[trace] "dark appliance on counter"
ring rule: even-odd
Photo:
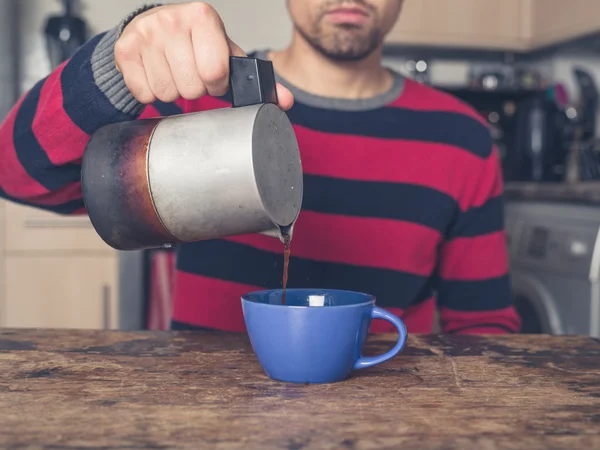
[[[565,136],[568,141],[573,141],[578,134],[581,140],[585,141],[596,138],[596,117],[599,99],[599,93],[595,82],[592,76],[586,71],[575,66],[573,73],[579,92],[579,98],[572,104],[565,107]]]
[[[569,159],[576,159],[579,179],[600,179],[600,153],[596,140],[596,121],[599,96],[593,77],[583,69],[575,67],[573,73],[579,92],[577,100],[569,102],[561,84],[549,85],[546,80],[534,71],[526,69],[486,71],[473,76],[468,87],[454,88],[440,88],[458,97],[476,109],[488,122],[493,140],[500,153],[505,181],[561,182],[567,178]]]
[[[505,181],[557,181],[563,179],[565,158],[564,140],[561,121],[564,115],[547,89],[528,89],[517,87],[492,86],[489,81],[482,80],[484,85],[457,89],[441,88],[469,104],[487,120],[493,140],[500,154]]]
[[[47,19],[44,30],[46,41],[46,45],[52,69],[55,68],[68,59],[75,53],[77,49],[87,41],[88,37],[88,28],[86,22],[74,14],[74,8],[79,0],[60,0],[63,6],[64,11],[62,15],[52,16]]]
[[[505,175],[507,180],[521,181],[554,182],[562,180],[565,172],[566,150],[563,144],[564,138],[563,116],[553,99],[548,96],[548,91],[544,91],[537,95],[526,99],[521,103],[516,115],[516,123],[514,147],[508,152],[504,165]]]
[[[600,180],[600,143],[596,134],[596,118],[599,96],[595,81],[589,73],[576,67],[573,71],[576,82],[580,92],[579,98],[564,109],[565,146],[569,149],[566,172],[566,182],[572,182]]]

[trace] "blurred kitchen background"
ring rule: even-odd
[[[387,39],[385,63],[408,76],[457,95],[475,107],[489,123],[502,158],[505,181],[506,215],[515,302],[524,320],[523,332],[600,335],[600,147],[597,134],[600,69],[600,0],[406,0],[401,19]],[[116,253],[97,237],[87,218],[64,218],[3,201],[0,205],[0,327],[165,329],[169,326],[174,262],[172,250]],[[47,0],[0,0],[0,121],[18,97],[91,36],[112,27],[142,3],[138,0],[67,1]],[[246,50],[284,47],[292,31],[283,0],[214,0],[210,3],[221,13],[231,37]]]

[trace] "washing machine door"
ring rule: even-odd
[[[525,273],[516,272],[512,274],[512,291],[515,307],[522,319],[521,333],[528,334],[549,334],[560,335],[565,334],[564,327],[559,314],[556,302],[551,293],[547,290],[542,282],[533,275]]]

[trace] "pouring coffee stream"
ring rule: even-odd
[[[230,57],[230,93],[233,107],[159,118],[138,120],[107,125],[93,133],[84,154],[82,164],[82,184],[83,198],[93,226],[103,240],[116,250],[139,250],[244,234],[262,233],[278,239],[284,244],[287,261],[295,222],[301,209],[303,186],[301,160],[295,133],[286,113],[277,105],[276,80],[271,62],[250,57]],[[287,262],[284,278],[284,290],[287,283]]]
[[[290,251],[291,241],[291,235],[284,235],[284,261],[283,272],[282,289],[283,287],[282,296],[282,304],[285,304],[287,283],[288,279],[289,261],[291,250]]]

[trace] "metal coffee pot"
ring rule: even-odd
[[[230,90],[233,107],[153,119],[146,119],[107,125],[92,134],[82,160],[82,183],[83,199],[93,226],[102,239],[113,248],[120,250],[136,250],[243,234],[262,233],[284,240],[284,236],[290,236],[301,208],[303,189],[302,169],[298,145],[293,128],[286,114],[277,104],[276,82],[271,62],[247,57],[230,57]]]

